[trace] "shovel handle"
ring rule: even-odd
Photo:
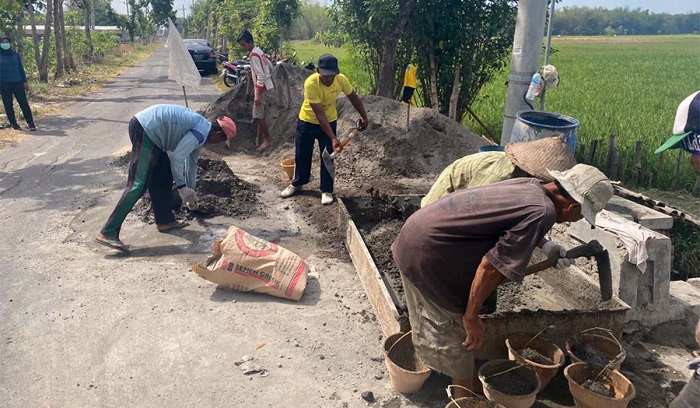
[[[335,158],[350,141],[352,137],[356,135],[359,131],[358,129],[353,129],[340,143],[338,150],[334,150],[330,155],[331,158]]]

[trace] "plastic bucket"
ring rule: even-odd
[[[572,153],[575,153],[577,138],[577,129],[579,125],[579,121],[572,117],[557,113],[541,111],[522,111],[517,113],[511,136],[510,142],[524,142],[561,134],[563,139],[569,146]]]
[[[398,333],[385,338],[383,346],[385,363],[390,377],[390,381],[395,390],[404,394],[410,394],[418,392],[430,374],[431,370],[426,366],[417,358],[410,334],[406,333]]]
[[[478,152],[492,152],[494,151],[503,152],[505,148],[504,146],[496,145],[487,145],[479,147]]]
[[[490,400],[498,403],[507,408],[528,408],[532,406],[541,387],[541,383],[539,378],[535,371],[531,367],[509,360],[493,360],[484,364],[479,368],[478,373],[479,378],[482,383],[484,395]],[[510,393],[507,391],[494,388],[490,382],[497,380],[494,375],[501,372],[499,381],[509,381],[515,385],[514,376],[519,376],[521,381],[527,382],[531,387],[532,391],[525,394]],[[510,369],[514,370],[503,373],[505,371]]]
[[[282,159],[281,164],[282,169],[288,178],[288,180],[292,180],[294,176],[295,166],[295,156],[289,156]]]
[[[570,365],[564,369],[564,373],[569,385],[569,389],[575,401],[576,408],[597,408],[601,407],[610,408],[625,408],[636,395],[636,391],[634,385],[623,375],[617,370],[609,371],[610,383],[614,392],[615,397],[607,397],[584,388],[582,385],[585,381],[594,377],[602,370],[603,366],[595,366],[580,362]]]
[[[595,331],[590,329],[586,332],[582,332],[572,337],[566,341],[566,350],[571,359],[572,363],[584,362],[596,364],[604,364],[615,358],[618,354],[622,353],[621,358],[613,364],[612,368],[616,369],[620,369],[622,363],[626,357],[626,353],[619,343],[615,339],[612,334],[604,331]],[[584,360],[575,354],[576,352],[581,353],[579,350],[584,350],[589,347],[596,353],[604,355],[607,360],[606,362],[591,359],[588,355]]]
[[[541,381],[541,387],[540,391],[546,388],[549,383],[563,365],[565,361],[565,357],[564,353],[557,345],[542,337],[538,337],[531,341],[533,334],[515,334],[507,338],[505,342],[508,349],[509,359],[530,366],[534,368]],[[537,352],[553,361],[553,365],[543,364],[528,359],[522,356],[519,352],[529,342],[527,347]]]

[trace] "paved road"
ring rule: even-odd
[[[0,330],[0,407],[298,407],[365,406],[359,394],[367,389],[394,407],[401,404],[389,386],[383,365],[379,356],[379,325],[367,321],[369,306],[350,264],[319,258],[313,237],[318,232],[304,223],[275,195],[280,183],[259,177],[260,159],[240,157],[231,161],[237,175],[261,184],[266,214],[244,220],[214,220],[168,235],[129,216],[121,238],[136,248],[132,257],[118,257],[90,242],[114,206],[126,176],[108,163],[128,149],[127,122],[136,111],[156,103],[183,103],[179,85],[167,79],[167,50],[159,49],[151,58],[108,83],[100,91],[69,105],[55,116],[38,121],[40,130],[15,146],[0,151]],[[189,272],[189,264],[203,259],[215,237],[220,237],[231,222],[298,252],[315,268],[304,298],[299,303],[220,289]],[[250,355],[271,372],[270,377],[245,377],[233,363],[243,355]],[[191,106],[198,107],[213,100],[219,94],[208,79],[200,89],[187,90]],[[255,352],[254,347],[263,341],[266,345]]]

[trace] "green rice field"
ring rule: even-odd
[[[644,146],[637,184],[665,189],[693,189],[696,179],[694,172],[690,166],[687,153],[681,156],[680,178],[674,182],[675,169],[678,156],[677,151],[666,152],[662,160],[652,152],[670,136],[677,106],[687,96],[700,89],[700,35],[681,36],[638,36],[553,38],[552,43],[553,53],[549,62],[556,66],[561,78],[560,87],[547,91],[545,110],[569,115],[579,120],[578,143],[590,146],[592,140],[599,139],[598,153],[593,163],[604,168],[609,136],[613,134],[617,135],[620,170],[626,161],[627,166],[621,177],[627,182],[631,181],[635,143],[642,141]],[[505,100],[508,71],[504,71],[484,88],[472,108],[495,135],[500,136]],[[308,42],[292,44],[298,53],[299,60],[308,60],[326,52],[334,53],[339,59],[341,69],[362,93],[367,91],[368,77],[361,66],[354,62],[345,48],[328,48]],[[467,119],[463,124],[478,134],[486,134],[475,121]]]

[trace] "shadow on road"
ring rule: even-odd
[[[218,285],[210,297],[210,300],[221,303],[232,302],[257,303],[268,303],[272,301],[292,305],[314,306],[320,301],[321,289],[320,282],[315,277],[309,276],[303,297],[298,302],[296,301],[280,298],[258,293],[235,291],[224,286]]]

